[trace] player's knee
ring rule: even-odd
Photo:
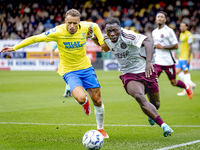
[[[176,86],[177,82],[176,80],[170,80],[172,85],[175,86]]]
[[[133,96],[137,101],[141,107],[145,106],[146,101],[147,102],[145,98],[144,94],[140,93],[135,93]]]
[[[160,102],[156,102],[156,105],[155,106],[157,110],[160,108]]]
[[[143,96],[144,97],[145,96],[141,93],[136,93],[133,95],[136,100],[141,100]]]
[[[93,103],[95,104],[94,105],[99,107],[103,104],[102,103],[101,99],[99,99]]]
[[[78,103],[82,105],[83,104],[84,104],[86,100],[86,96],[84,95],[85,96],[80,96],[75,98]]]
[[[97,96],[93,97],[91,97],[92,100],[94,105],[100,107],[102,104],[101,98]]]

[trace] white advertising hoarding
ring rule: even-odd
[[[59,62],[59,59],[55,59],[53,65],[50,64],[50,60],[48,59],[0,59],[0,70],[10,70],[15,71],[13,70],[22,71],[26,71],[24,70],[29,71],[53,71],[57,70]]]

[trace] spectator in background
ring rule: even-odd
[[[126,17],[124,21],[124,26],[127,27],[131,27],[132,25],[132,20],[128,17]]]
[[[99,15],[98,14],[98,18],[96,22],[103,31],[104,28],[105,20]]]
[[[16,21],[15,27],[17,31],[22,31],[23,30],[23,26],[21,21],[17,16]]]
[[[45,31],[46,31],[53,28],[54,27],[53,22],[52,24],[50,19],[48,19],[44,25],[44,27]]]
[[[135,30],[138,31],[139,31],[142,26],[141,25],[140,21],[137,20],[135,24]]]
[[[56,22],[60,22],[61,24],[62,18],[61,13],[58,13],[55,19]],[[50,21],[51,21],[51,20],[50,19]]]

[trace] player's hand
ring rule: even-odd
[[[150,77],[154,71],[154,68],[152,63],[146,63],[145,74],[146,78]]]
[[[1,51],[0,49],[0,53],[3,52],[10,52],[14,51],[13,47],[4,47]]]
[[[54,64],[54,60],[52,58],[50,61],[51,66],[52,65]]]
[[[101,50],[105,51],[106,52],[107,52],[111,49],[107,46],[108,45],[104,43],[104,44],[101,45]]]
[[[86,37],[91,38],[95,35],[94,34],[92,27],[89,27],[88,29],[89,33],[90,34]]]
[[[188,58],[187,61],[187,65],[191,64],[190,63],[190,58]]]
[[[159,43],[155,45],[155,48],[159,49],[163,49],[163,46]]]

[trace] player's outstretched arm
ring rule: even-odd
[[[53,48],[50,52],[50,64],[53,65],[54,61],[53,57],[54,53],[54,52]]]
[[[88,38],[91,38],[94,43],[99,46],[100,46],[99,41],[98,43],[98,39],[94,33],[93,29],[91,28],[93,27],[89,27],[89,30],[88,28],[90,35],[89,33]]]
[[[101,31],[98,25],[99,24],[93,23],[94,27],[93,28],[89,28],[89,32],[91,33],[92,37],[91,38],[95,43],[95,44],[99,46],[103,44],[104,44],[104,39]]]
[[[96,45],[101,46],[101,50],[105,51],[106,52],[110,50],[109,48],[105,43],[104,41],[101,45],[100,45],[98,41],[98,39],[94,33],[92,28],[90,26],[89,31],[90,35],[87,37],[91,38]]]
[[[178,43],[176,44],[166,46],[162,46],[159,42],[156,46],[155,44],[155,48],[159,49],[163,49],[168,50],[178,49]]]
[[[40,42],[45,42],[42,36],[40,35],[35,35],[37,36],[33,36],[26,39],[21,42],[15,46],[13,47],[4,47],[0,52],[0,53],[3,52],[10,52],[15,51],[22,48],[35,43]]]
[[[0,53],[3,52],[10,52],[14,51],[13,47],[4,47],[1,51],[0,49]]]
[[[146,62],[145,75],[147,78],[151,76],[152,74],[153,71],[154,73],[153,63],[152,65],[152,60],[154,48],[153,42],[148,38],[146,38],[143,42],[142,44],[145,46],[146,56]]]

